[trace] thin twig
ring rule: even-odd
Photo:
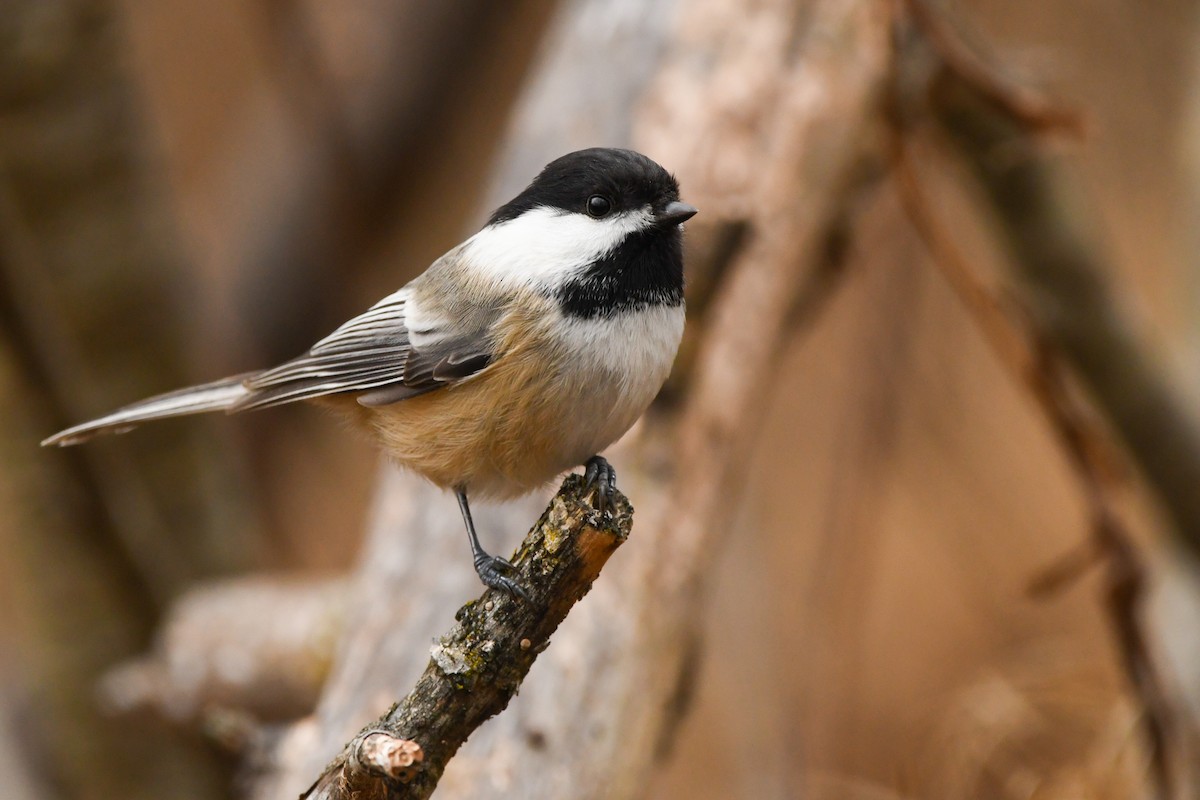
[[[1081,139],[1086,132],[1086,120],[1080,112],[1057,103],[1042,94],[1003,75],[996,64],[984,61],[978,52],[967,46],[940,13],[934,11],[927,0],[901,0],[908,17],[933,49],[943,64],[969,85],[976,94],[1004,113],[1021,122],[1027,129],[1041,133],[1058,133]]]
[[[905,56],[900,64],[924,63],[924,74],[909,71],[909,83],[903,83],[908,115],[924,113],[976,178],[1024,298],[1039,328],[1055,343],[1127,446],[1127,451],[1157,495],[1181,542],[1200,554],[1200,416],[1182,388],[1189,380],[1156,351],[1136,309],[1109,277],[1118,272],[1102,245],[1103,227],[1089,207],[1088,194],[1061,159],[1056,159],[1028,124],[979,92],[972,80],[955,71],[953,61],[933,49],[933,44],[910,27],[897,26]]]
[[[303,797],[321,800],[424,798],[430,796],[451,757],[481,723],[506,708],[532,665],[571,608],[587,593],[606,561],[628,535],[632,525],[632,508],[623,496],[617,495],[614,515],[600,519],[589,502],[583,479],[569,476],[514,558],[514,579],[530,592],[528,602],[491,590],[459,609],[454,627],[434,644],[427,668],[407,697],[352,739]]]

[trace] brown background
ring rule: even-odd
[[[797,333],[778,371],[735,525],[724,538],[706,614],[706,647],[693,707],[667,768],[649,791],[655,797],[1128,797],[1141,764],[1133,743],[1136,720],[1091,577],[1048,602],[1030,600],[1025,588],[1034,574],[1087,535],[1077,484],[1036,406],[1003,369],[912,233],[890,192],[874,197],[855,238],[846,282],[814,325]],[[260,220],[304,188],[314,132],[304,110],[314,98],[279,54],[269,7],[226,0],[164,0],[119,6],[123,53],[150,136],[146,146],[178,232],[179,273],[166,276],[186,354],[183,380],[205,380],[291,354],[417,272],[477,223],[486,176],[524,62],[504,58],[482,88],[461,87],[439,130],[403,173],[403,181],[348,262],[320,263],[321,274],[294,275],[281,265],[255,270]],[[1200,125],[1195,78],[1200,9],[1182,0],[1140,4],[1115,0],[974,0],[953,5],[1015,74],[1033,75],[1088,116],[1087,138],[1059,144],[1075,162],[1119,274],[1112,279],[1144,320],[1163,356],[1197,378],[1197,287],[1193,271]],[[235,517],[246,553],[228,560],[241,567],[333,573],[353,563],[377,467],[371,449],[310,409],[282,409],[246,420],[219,420],[209,426],[241,491],[236,508],[209,511],[212,526]],[[68,607],[30,609],[39,575],[25,559],[0,559],[0,626],[0,795],[17,800],[75,795],[69,788],[39,783],[38,755],[21,739],[37,710],[39,614],[71,615]],[[373,114],[366,98],[388,45],[378,40],[382,0],[310,5],[311,38],[345,107],[345,136]],[[1176,655],[1172,676],[1181,686],[1200,687],[1194,605],[1156,604],[1157,636]],[[982,230],[960,213],[965,189],[955,175],[934,168],[939,212],[986,271],[995,267]],[[1164,574],[1182,559],[1165,544],[1153,504],[1131,474],[1122,507]],[[531,50],[545,12],[529,2],[506,24],[493,20],[489,38],[515,53]],[[157,609],[185,586],[227,569],[187,562],[156,600]],[[0,516],[2,552],[27,547],[36,530]],[[0,479],[17,485],[14,463],[0,462]],[[148,389],[136,383],[117,402]]]

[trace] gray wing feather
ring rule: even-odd
[[[489,342],[476,338],[452,338],[425,345],[420,350],[410,349],[405,365],[403,382],[369,392],[358,398],[359,403],[368,407],[375,407],[389,404],[438,389],[463,380],[479,372],[491,363],[492,354]]]
[[[369,406],[385,405],[441,388],[471,377],[487,367],[493,359],[491,328],[501,310],[461,305],[452,312],[445,308],[440,298],[457,296],[453,282],[440,275],[436,263],[426,275],[343,325],[299,358],[265,371],[238,376],[153,397],[61,432],[45,440],[42,445],[72,445],[102,433],[123,432],[142,422],[218,410],[232,412],[266,407],[338,393],[360,393],[359,402]],[[430,324],[423,324],[414,346],[405,317],[418,306],[411,290],[424,279],[437,279],[419,304]]]
[[[131,429],[142,422],[220,410],[228,410],[247,394],[244,382],[248,375],[239,375],[210,383],[191,387],[155,396],[124,407],[97,419],[66,429],[43,441],[42,445],[66,446],[80,443],[102,433],[120,433]]]
[[[405,308],[411,301],[403,289],[346,323],[312,347],[305,355],[248,378],[244,384],[250,392],[234,406],[238,411],[267,407],[332,394],[364,391],[358,402],[368,406],[384,405],[438,389],[469,377],[487,366],[493,358],[488,326],[471,331],[443,329],[422,332],[420,349],[413,347],[406,322]]]

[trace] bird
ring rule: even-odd
[[[42,445],[73,446],[101,433],[123,433],[143,422],[213,411],[236,413],[305,400],[333,410],[369,436],[393,460],[457,496],[476,572],[484,585],[528,599],[528,592],[512,578],[512,563],[484,551],[474,525],[468,497],[508,500],[531,492],[581,464],[589,497],[598,512],[610,514],[617,473],[600,453],[624,434],[649,406],[670,374],[685,325],[683,227],[698,209],[681,201],[677,179],[654,160],[633,150],[597,147],[571,152],[550,162],[517,197],[497,208],[480,230],[433,262],[425,272],[318,341],[305,353],[280,365],[148,398],[50,436]]]

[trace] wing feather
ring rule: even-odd
[[[235,404],[234,410],[251,410],[333,394],[365,392],[358,401],[369,406],[384,405],[438,389],[471,377],[491,363],[493,355],[489,327],[495,316],[481,320],[468,331],[444,324],[421,329],[420,348],[413,345],[407,324],[407,312],[411,312],[414,301],[408,289],[402,289],[343,325],[317,343],[303,356],[255,375],[244,381],[249,393]]]

